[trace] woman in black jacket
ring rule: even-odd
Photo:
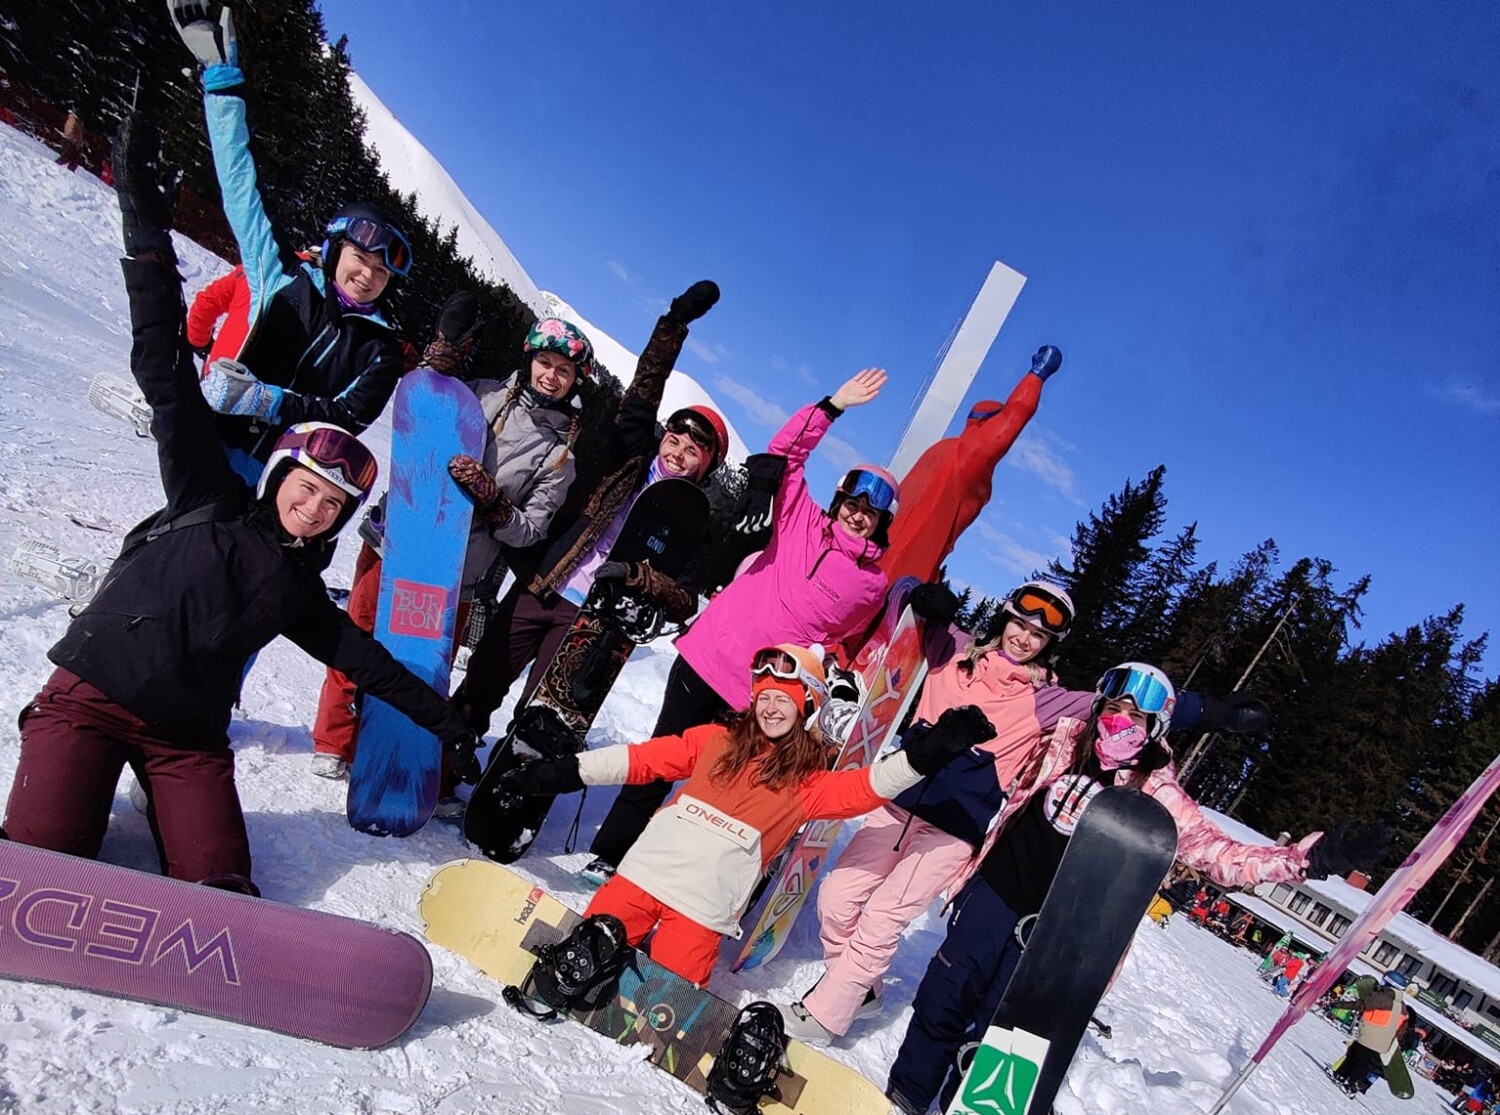
[[[128,542],[105,584],[48,655],[58,668],[21,716],[21,754],[4,821],[6,834],[16,841],[88,857],[98,855],[121,769],[129,763],[145,791],[164,870],[169,876],[256,893],[227,730],[246,662],[280,634],[436,733],[454,754],[456,774],[475,774],[474,735],[435,691],[405,669],[329,600],[321,575],[333,555],[335,536],[368,493],[377,475],[375,460],[354,435],[325,422],[298,423],[281,438],[252,494],[227,462],[184,336],[185,308],[169,233],[170,212],[158,182],[156,130],[130,117],[117,138],[114,157],[126,252],[122,262],[133,330],[131,369],[150,405],[167,505],[143,535]]]

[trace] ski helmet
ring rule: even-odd
[[[850,470],[841,478],[829,510],[830,515],[836,517],[840,506],[847,499],[863,497],[877,514],[877,526],[870,539],[883,548],[889,546],[888,529],[899,507],[899,484],[888,470],[872,465],[860,465]]]
[[[573,363],[579,377],[591,377],[594,370],[594,349],[587,336],[576,325],[556,317],[540,318],[530,329],[523,345],[523,352],[530,354],[540,351],[548,351],[558,354]]]
[[[266,463],[257,486],[257,498],[265,502],[273,499],[287,473],[294,465],[306,468],[351,496],[326,535],[336,535],[369,495],[378,477],[378,465],[373,455],[356,436],[333,424],[322,422],[306,422],[293,425],[281,436]]]
[[[1036,623],[1051,636],[1053,646],[1068,635],[1076,614],[1072,600],[1066,590],[1055,584],[1040,580],[1031,580],[1017,587],[1002,601],[986,634],[986,638],[998,637],[1007,616]]]
[[[787,691],[780,683],[792,683],[801,687],[804,715],[812,718],[827,698],[828,692],[823,660],[824,652],[821,646],[804,647],[796,644],[785,643],[760,649],[752,658],[752,697],[767,687]]]
[[[709,453],[708,467],[703,471],[702,478],[706,479],[727,457],[729,446],[728,428],[722,417],[712,408],[701,404],[678,409],[669,416],[665,424],[666,432],[688,436],[696,445]]]
[[[342,206],[327,223],[322,251],[325,268],[331,269],[336,263],[336,246],[345,239],[366,252],[380,255],[391,273],[396,276],[406,276],[412,265],[412,250],[409,242],[399,229],[372,205],[362,202],[354,202]]]
[[[1097,683],[1091,706],[1091,715],[1097,717],[1105,702],[1109,700],[1129,698],[1138,710],[1148,716],[1148,737],[1152,742],[1161,740],[1169,730],[1176,701],[1175,690],[1166,675],[1156,667],[1141,662],[1126,662],[1105,671]]]

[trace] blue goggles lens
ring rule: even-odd
[[[349,218],[337,218],[329,224],[327,231],[330,236],[342,234],[353,244],[364,251],[381,255],[388,269],[397,276],[404,276],[409,272],[412,262],[412,252],[408,241],[398,230],[382,222],[363,217]]]
[[[1116,668],[1107,671],[1100,680],[1098,691],[1105,698],[1111,700],[1130,698],[1141,712],[1155,714],[1163,712],[1169,696],[1167,688],[1158,679],[1137,670]]]
[[[847,475],[841,490],[847,498],[864,497],[873,510],[880,512],[889,511],[895,501],[896,494],[890,483],[877,474],[861,470],[857,470]]]

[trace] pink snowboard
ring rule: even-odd
[[[431,961],[424,945],[410,935],[342,917],[257,899],[0,840],[0,976],[66,986],[177,1008],[347,1048],[377,1047],[400,1037],[419,1017],[431,989]]]

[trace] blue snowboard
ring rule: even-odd
[[[482,459],[487,431],[481,405],[467,384],[420,366],[403,377],[394,398],[391,472],[385,515],[385,541],[375,636],[405,667],[447,696],[463,563],[470,530],[472,504],[446,471],[449,459],[458,452]],[[438,800],[442,749],[436,737],[381,700],[364,696],[356,756],[350,775],[346,814],[352,827],[377,835],[409,836],[428,821]]]

